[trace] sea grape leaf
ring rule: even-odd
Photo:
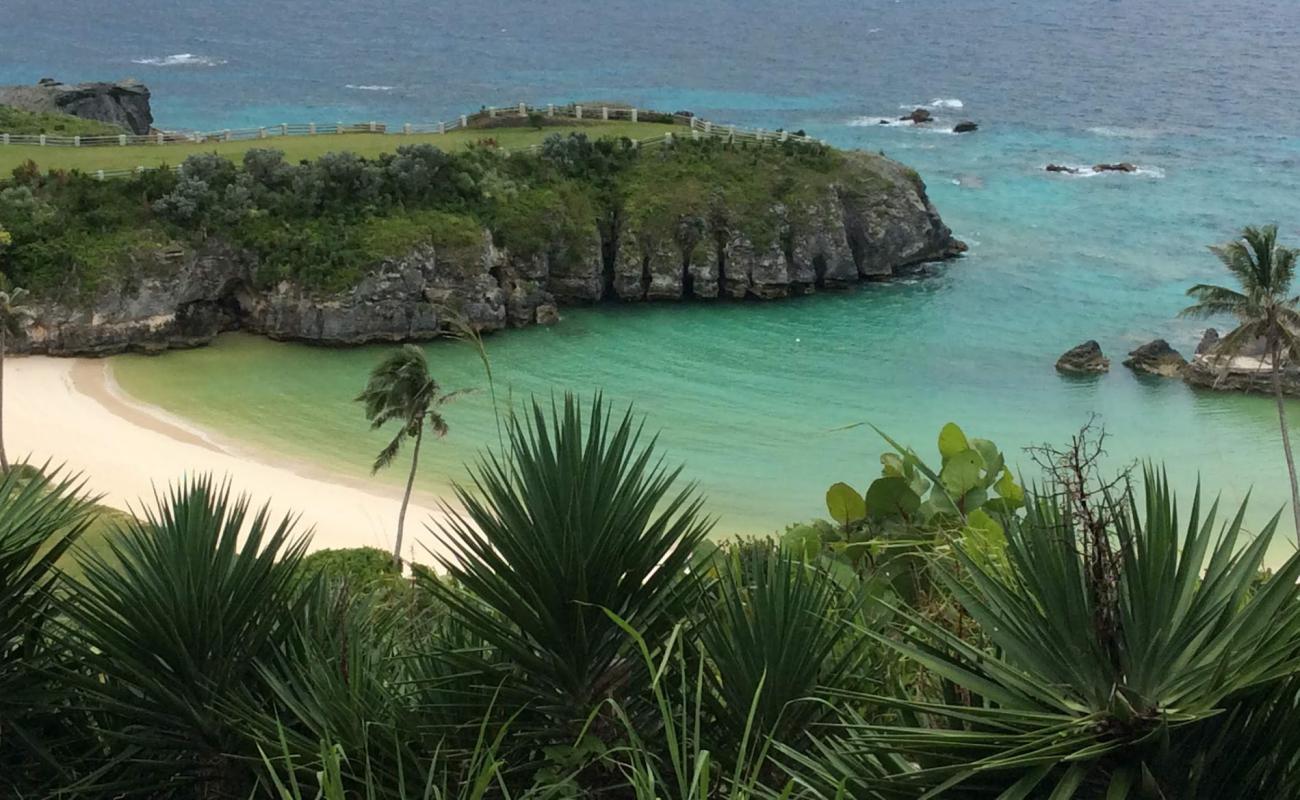
[[[868,489],[865,498],[865,504],[868,511],[872,516],[913,516],[921,506],[921,498],[913,490],[906,479],[900,476],[891,476],[875,480]]]
[[[846,483],[840,482],[831,486],[826,493],[826,502],[828,511],[831,517],[842,525],[847,525],[864,519],[866,515],[866,506],[863,497],[854,489]]]
[[[803,560],[813,560],[821,553],[822,541],[819,533],[812,525],[795,525],[782,536],[782,544],[793,553]]]
[[[1009,469],[1004,468],[1001,477],[993,487],[996,492],[1013,510],[1024,505],[1024,490],[1016,482]]]
[[[952,498],[961,498],[970,490],[979,486],[981,482],[982,460],[977,452],[969,448],[947,458],[940,474],[940,479],[944,488]]]
[[[958,454],[971,448],[965,435],[959,426],[952,422],[948,422],[941,430],[938,441],[938,448],[944,464]]]

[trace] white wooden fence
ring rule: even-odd
[[[658,136],[632,140],[635,147],[651,147],[671,141],[676,135],[694,139],[720,138],[735,142],[780,142],[825,143],[807,135],[718,124],[689,115],[677,115],[620,105],[585,106],[580,104],[535,106],[520,103],[503,107],[486,107],[478,112],[444,122],[407,124],[395,127],[380,122],[280,124],[275,126],[202,132],[159,131],[148,135],[72,136],[0,134],[0,145],[34,145],[48,147],[93,147],[249,141],[287,137],[362,134],[405,136],[417,134],[443,134],[458,129],[471,128],[481,130],[488,136],[494,128],[491,120],[501,118],[525,118],[533,114],[548,118],[566,118],[596,121],[668,121],[687,130],[679,133],[667,132]],[[90,173],[101,179],[128,176],[154,168],[141,166],[133,169],[97,170]],[[525,152],[540,150],[541,144],[520,149]]]

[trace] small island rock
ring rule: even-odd
[[[1131,173],[1136,172],[1137,168],[1134,164],[1127,162],[1121,162],[1119,163],[1102,163],[1098,164],[1093,167],[1093,172],[1118,172]]]
[[[1195,355],[1205,355],[1211,353],[1218,344],[1220,337],[1216,329],[1208,327],[1205,331],[1194,352]]]
[[[962,121],[953,127],[953,133],[964,133],[973,132],[978,130],[978,124],[972,121]]]
[[[1187,367],[1187,360],[1163,339],[1157,339],[1135,349],[1129,353],[1130,357],[1123,362],[1125,366],[1136,372],[1166,377],[1180,377]]]
[[[1045,168],[1047,172],[1073,174],[1079,174],[1080,170],[1073,167],[1055,164],[1048,164]]]
[[[1067,374],[1082,375],[1104,373],[1109,371],[1110,362],[1103,354],[1099,344],[1094,340],[1090,340],[1069,350],[1058,359],[1055,366],[1058,371]]]
[[[932,113],[928,110],[923,108],[917,108],[908,114],[900,117],[900,121],[910,121],[915,124],[930,123],[933,119]]]

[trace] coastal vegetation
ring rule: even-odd
[[[4,445],[3,431],[4,427],[3,405],[4,391],[4,366],[7,348],[10,338],[22,334],[21,324],[29,313],[23,303],[28,293],[24,288],[10,286],[2,273],[0,273],[0,472],[8,472],[9,464]],[[0,227],[0,254],[10,242],[9,233]]]
[[[258,258],[254,282],[263,287],[287,279],[324,292],[353,286],[371,265],[427,243],[454,248],[475,245],[484,226],[521,256],[544,250],[582,255],[589,246],[597,219],[645,218],[663,204],[706,225],[709,209],[728,210],[759,239],[775,235],[766,214],[744,213],[765,202],[794,202],[829,181],[846,156],[814,143],[732,147],[717,141],[683,142],[642,155],[627,139],[592,139],[576,134],[551,134],[539,154],[507,155],[491,139],[454,153],[426,144],[410,144],[374,159],[350,152],[329,152],[295,164],[280,150],[247,149],[240,165],[213,153],[188,157],[180,173],[148,172],[129,179],[101,182],[81,173],[44,172],[32,162],[15,168],[11,183],[0,191],[0,214],[13,238],[0,269],[40,297],[89,300],[101,288],[142,280],[167,267],[149,254],[171,252],[170,261],[214,238],[248,249]]]
[[[1199,283],[1187,291],[1196,302],[1181,313],[1186,316],[1205,318],[1231,316],[1240,323],[1215,345],[1213,357],[1222,362],[1221,371],[1226,373],[1234,359],[1246,353],[1256,356],[1260,364],[1267,359],[1272,391],[1276,401],[1281,437],[1289,477],[1296,534],[1300,542],[1300,490],[1290,438],[1281,376],[1285,365],[1300,362],[1300,298],[1293,293],[1296,264],[1300,250],[1279,244],[1277,225],[1244,228],[1240,238],[1210,249],[1239,284],[1239,289]]]
[[[1036,451],[1040,472],[1027,485],[1010,473],[997,447],[949,423],[937,436],[938,466],[887,438],[879,476],[863,491],[838,483],[827,492],[827,519],[793,527],[783,538],[712,542],[702,499],[631,414],[568,396],[506,417],[502,446],[482,456],[447,520],[433,523],[435,569],[416,565],[404,576],[381,551],[327,551],[307,557],[308,536],[208,478],[191,478],[161,493],[136,516],[113,521],[105,551],[80,553],[77,576],[57,568],[94,521],[95,511],[77,480],[23,467],[0,478],[0,776],[13,796],[229,798],[802,798],[1023,798],[1290,797],[1300,790],[1297,674],[1300,669],[1300,554],[1268,572],[1261,568],[1277,519],[1248,539],[1241,509],[1224,514],[1198,490],[1179,501],[1157,466],[1109,477],[1099,466],[1100,441],[1085,431],[1062,448]]]
[[[492,139],[500,148],[513,151],[539,145],[548,135],[582,133],[597,138],[647,139],[675,130],[668,124],[649,121],[632,122],[624,121],[567,122],[563,125],[456,129],[443,134],[432,133],[394,134],[349,133],[294,136],[264,140],[186,142],[74,148],[11,144],[0,148],[0,174],[6,174],[28,161],[36,162],[42,170],[82,171],[91,174],[98,170],[132,170],[142,166],[149,169],[178,165],[190,156],[216,154],[238,164],[248,150],[273,147],[284,152],[288,161],[311,160],[331,152],[349,152],[372,159],[396,152],[397,148],[410,145],[431,145],[447,151],[463,150],[485,139]],[[60,135],[96,135],[68,129]],[[0,123],[0,132],[24,133],[10,129]],[[85,125],[100,124],[69,118]],[[35,133],[57,131],[30,130]],[[117,128],[109,133],[122,133]]]
[[[51,134],[65,136],[104,136],[121,134],[125,131],[116,125],[57,112],[39,112],[27,111],[0,104],[0,133],[23,135]],[[0,169],[7,171],[13,167],[4,163],[6,158],[3,148],[0,148]]]

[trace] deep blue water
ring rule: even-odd
[[[820,488],[856,468],[864,485],[879,446],[824,436],[832,425],[868,418],[927,449],[941,423],[955,418],[1009,448],[1063,436],[1096,411],[1115,434],[1117,455],[1165,458],[1185,485],[1199,474],[1237,499],[1253,484],[1260,508],[1276,509],[1286,497],[1270,402],[1190,392],[1179,384],[1137,380],[1118,365],[1127,349],[1160,335],[1188,354],[1202,325],[1176,318],[1189,283],[1223,277],[1205,248],[1248,223],[1279,222],[1285,237],[1300,245],[1300,4],[1292,0],[1009,0],[745,2],[378,2],[374,0],[187,3],[0,0],[0,83],[135,76],[152,86],[159,125],[203,128],[318,120],[430,121],[489,104],[610,98],[744,124],[807,130],[839,145],[881,150],[919,169],[947,222],[973,246],[969,257],[927,281],[765,309],[734,309],[715,316],[705,307],[624,311],[621,323],[576,313],[566,336],[603,336],[583,352],[627,359],[637,335],[654,345],[640,377],[625,359],[613,372],[573,352],[538,362],[549,349],[530,339],[501,339],[502,359],[523,351],[520,385],[537,390],[549,379],[586,384],[603,375],[663,426],[683,428],[668,439],[721,498],[721,510],[770,521],[816,512]],[[1050,367],[1058,353],[1086,338],[1097,338],[1114,361],[1114,372],[1098,381],[1065,382]],[[982,130],[966,137],[874,123],[935,100],[940,123],[976,119]],[[697,374],[662,368],[705,351],[743,391],[720,392]],[[1046,175],[1044,164],[1138,163],[1140,174],[1073,178]],[[561,336],[559,329],[510,336]]]

